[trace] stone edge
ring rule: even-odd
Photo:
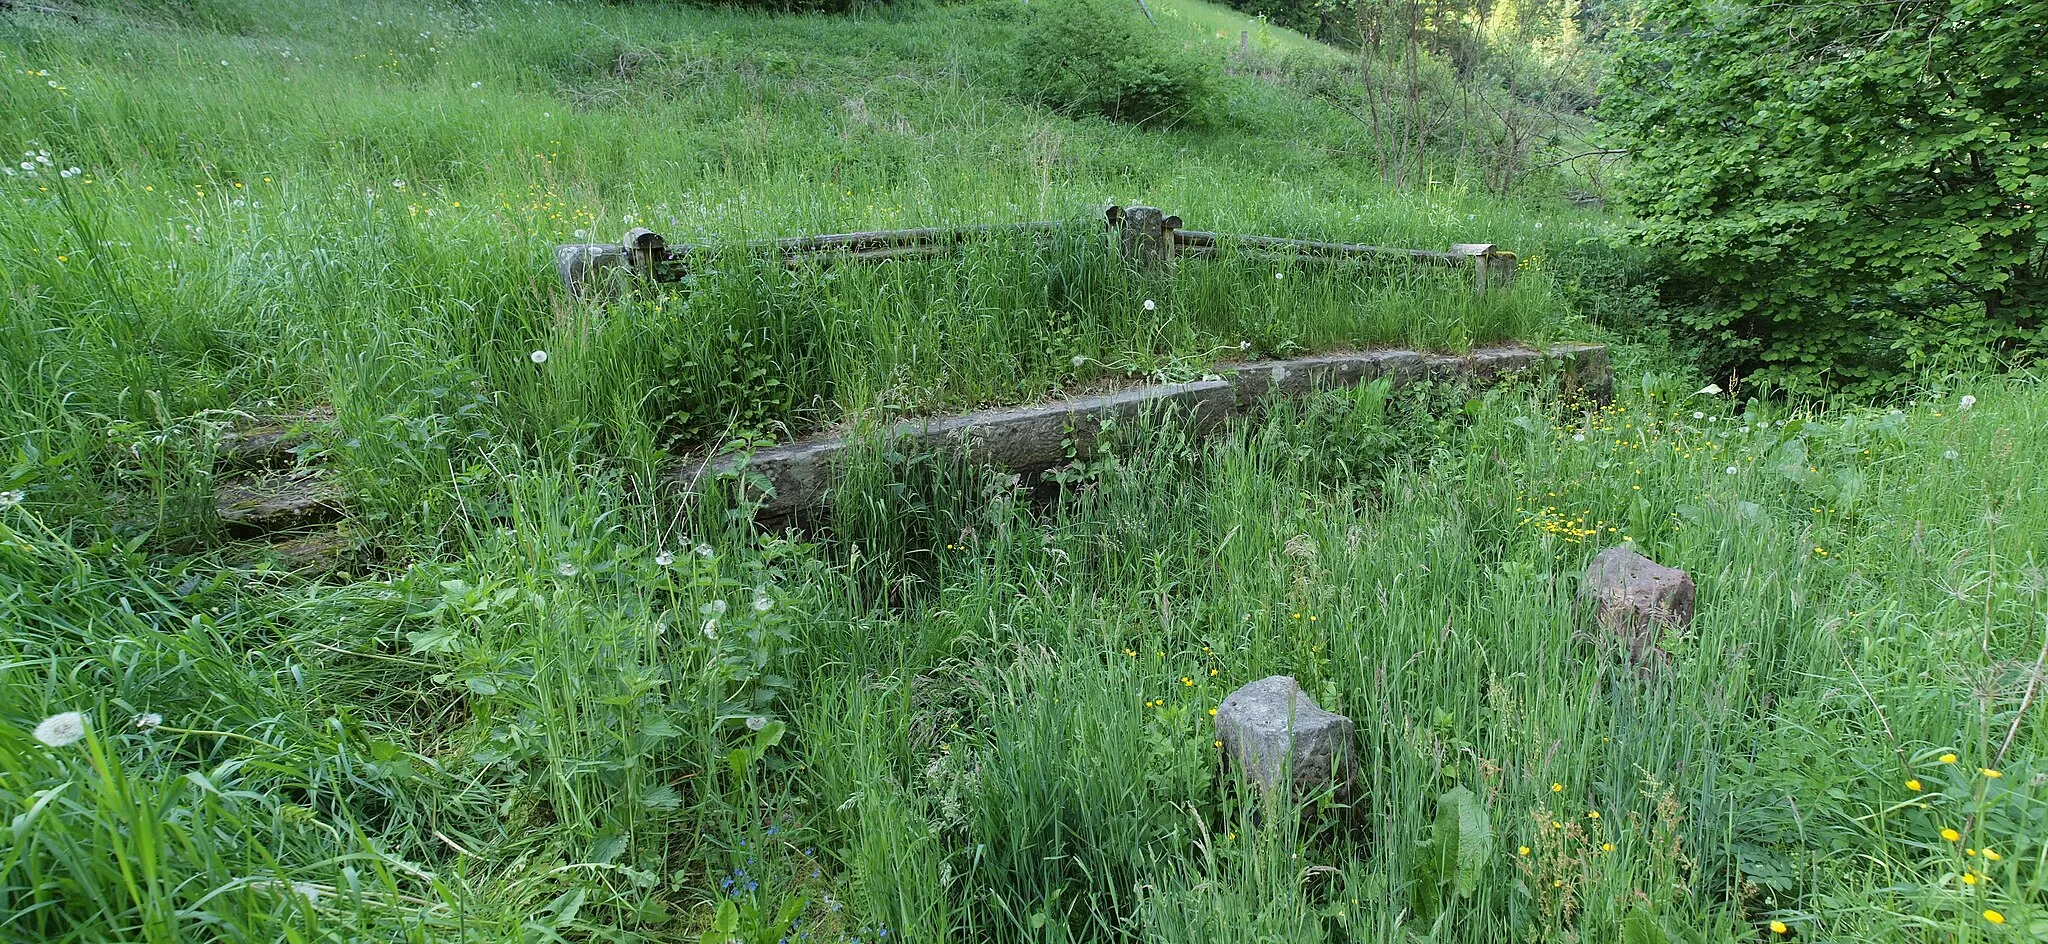
[[[1149,411],[1172,410],[1192,419],[1195,428],[1206,434],[1230,416],[1253,410],[1269,396],[1300,397],[1319,389],[1354,386],[1387,377],[1398,387],[1420,380],[1466,379],[1486,385],[1533,371],[1558,372],[1568,393],[1602,403],[1611,396],[1613,379],[1608,347],[1594,344],[1555,344],[1541,351],[1524,347],[1492,347],[1454,355],[1395,350],[1319,355],[1295,359],[1222,365],[1224,379],[1151,386],[1021,408],[1002,409],[895,423],[885,435],[916,448],[956,450],[964,447],[970,456],[1018,472],[1039,472],[1066,460],[1068,444],[1086,451],[1106,419],[1129,420]],[[708,475],[719,477],[747,472],[773,489],[758,509],[766,516],[780,516],[822,504],[832,486],[838,464],[858,440],[845,436],[827,436],[736,455],[719,456],[670,471],[665,479],[689,493]]]

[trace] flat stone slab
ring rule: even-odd
[[[298,464],[300,454],[312,445],[319,434],[333,430],[334,420],[331,410],[324,408],[304,413],[261,418],[250,425],[227,433],[216,447],[217,468],[230,471],[243,471],[285,467]]]
[[[1329,354],[1295,359],[1220,365],[1223,380],[1138,387],[1114,393],[1023,407],[896,423],[883,435],[915,447],[965,451],[970,458],[1019,472],[1041,472],[1069,460],[1069,448],[1086,455],[1106,421],[1128,421],[1150,411],[1177,417],[1202,434],[1216,429],[1229,416],[1254,409],[1269,397],[1300,398],[1321,389],[1349,387],[1389,377],[1396,387],[1420,380],[1469,381],[1487,386],[1527,373],[1556,374],[1569,392],[1605,396],[1612,391],[1611,370],[1604,345],[1556,345],[1541,351],[1523,347],[1484,348],[1460,355],[1391,350]],[[698,462],[669,473],[668,480],[692,491],[704,478],[744,474],[766,484],[774,494],[763,497],[760,512],[772,518],[822,504],[857,437],[831,436]]]
[[[347,569],[355,555],[356,543],[354,536],[342,529],[329,528],[284,538],[248,548],[249,555],[256,561],[268,564],[272,569],[307,577],[325,576]]]
[[[1321,709],[1292,676],[1273,676],[1242,686],[1224,699],[1215,715],[1216,736],[1233,768],[1268,790],[1281,784],[1284,777],[1296,791],[1308,793],[1330,786],[1346,791],[1356,779],[1355,726],[1350,718]]]
[[[335,522],[344,516],[345,491],[338,484],[314,470],[299,470],[280,474],[245,477],[221,484],[216,489],[216,510],[221,522],[231,530],[243,533],[263,533],[298,529]]]

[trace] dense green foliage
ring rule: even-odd
[[[1853,3],[1821,0],[1776,4],[1651,0],[1642,7],[1642,33],[1621,47],[1600,112],[1605,127],[1630,151],[1629,200],[1643,219],[1642,236],[1673,265],[1671,293],[1689,303],[1682,319],[1730,369],[1801,391],[1877,388],[1897,380],[1902,368],[1966,362],[1979,366],[2048,349],[2048,116],[2048,73],[2040,65],[2048,3],[2036,0]]]
[[[1019,79],[1026,94],[1068,112],[1101,114],[1109,118],[1141,124],[1200,123],[1208,114],[1218,65],[1143,21],[1134,6],[1112,0],[1037,0],[1018,43]]]

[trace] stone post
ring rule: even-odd
[[[621,244],[631,270],[639,277],[651,279],[655,273],[656,265],[666,260],[665,238],[645,228],[635,228],[627,232]]]
[[[1108,212],[1109,223],[1118,233],[1120,251],[1125,260],[1147,273],[1163,273],[1171,270],[1175,252],[1174,234],[1182,225],[1181,219],[1153,207],[1134,206],[1127,208],[1111,207]]]
[[[1518,266],[1517,258],[1513,253],[1500,251],[1492,244],[1455,244],[1450,249],[1451,255],[1469,258],[1472,262],[1476,294],[1482,297],[1492,288],[1504,288],[1514,283]]]

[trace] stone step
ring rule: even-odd
[[[346,490],[319,470],[301,469],[284,472],[244,476],[216,485],[216,512],[222,524],[235,534],[257,534],[301,529],[335,522],[343,518]]]

